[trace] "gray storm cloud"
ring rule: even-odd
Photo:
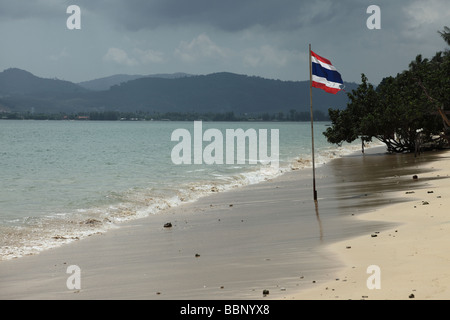
[[[222,71],[239,72],[287,80],[304,79],[307,75],[307,47],[310,42],[315,50],[333,60],[340,68],[346,80],[359,81],[362,71],[373,81],[378,82],[385,76],[404,70],[417,53],[428,56],[446,47],[437,32],[450,22],[448,0],[409,1],[313,0],[174,0],[0,0],[0,34],[3,44],[0,54],[0,68],[19,67],[35,72],[40,75],[82,80],[117,73],[151,73],[184,72],[200,74]],[[81,7],[82,27],[80,31],[66,31],[66,8],[70,5],[77,5]],[[369,16],[365,10],[373,3],[381,7],[381,30],[367,30],[366,21]]]

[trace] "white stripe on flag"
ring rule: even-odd
[[[337,71],[335,67],[332,65],[330,65],[319,60],[315,57],[311,55],[312,63],[316,63],[321,65],[323,67],[330,70]]]
[[[325,78],[316,76],[317,75],[312,75],[312,80],[316,82],[324,84],[328,87],[337,89],[341,89],[341,87],[340,87],[342,84],[334,82],[329,81]]]

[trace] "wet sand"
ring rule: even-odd
[[[277,179],[205,197],[196,202],[167,210],[157,215],[123,224],[120,228],[38,254],[0,263],[0,299],[263,299],[324,298],[322,285],[335,278],[349,264],[343,258],[339,250],[330,250],[330,245],[376,232],[383,232],[397,226],[397,221],[359,219],[361,214],[396,205],[407,205],[410,198],[400,195],[410,188],[424,188],[430,183],[434,183],[433,169],[425,166],[438,158],[439,154],[432,153],[416,158],[412,155],[384,155],[384,148],[374,148],[365,155],[357,154],[337,159],[318,169],[316,175],[319,200],[317,206],[312,199],[312,175],[310,169],[289,172]],[[81,289],[68,289],[66,283],[70,275],[65,272],[70,265],[77,265],[81,271]],[[418,182],[411,179],[414,173],[422,177]],[[163,227],[166,222],[172,222],[172,228]],[[269,290],[270,294],[264,297],[263,290]]]

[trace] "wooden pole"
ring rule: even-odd
[[[314,201],[318,202],[317,201],[316,181],[315,180],[315,165],[314,144],[314,139],[313,118],[313,114],[312,93],[312,71],[311,50],[311,44],[309,44],[309,58],[310,78],[310,103],[311,123],[311,128],[312,148],[312,158],[313,178],[313,193]]]

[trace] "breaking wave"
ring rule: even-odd
[[[111,192],[102,200],[102,204],[84,207],[80,204],[79,208],[73,211],[48,214],[42,217],[29,217],[18,219],[13,219],[4,224],[0,225],[0,260],[7,260],[37,254],[43,251],[86,238],[119,227],[121,223],[131,220],[144,218],[156,214],[164,214],[165,210],[195,201],[210,194],[258,183],[275,178],[289,171],[310,168],[312,164],[310,155],[283,160],[278,167],[234,165],[213,173],[207,180],[192,182],[187,182],[171,187],[166,187],[162,189],[150,188],[132,188],[122,192]],[[360,149],[360,145],[351,144],[344,147],[325,147],[316,151],[316,165],[320,166],[335,158],[347,155]],[[189,174],[205,171],[204,167],[199,169],[185,171]],[[379,145],[374,142],[373,146]]]

